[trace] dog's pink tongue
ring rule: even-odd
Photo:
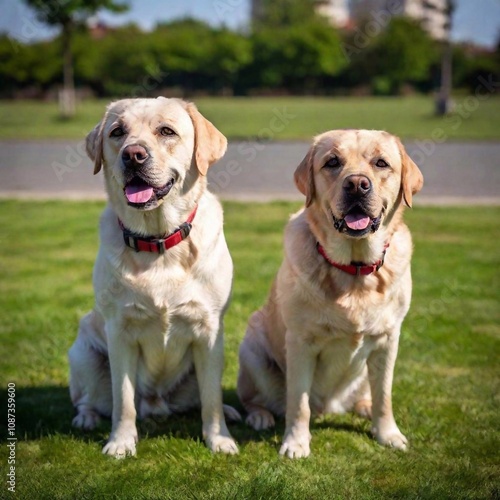
[[[347,214],[344,219],[348,227],[354,230],[362,230],[367,228],[371,221],[369,217],[363,214]]]
[[[129,202],[134,203],[145,203],[150,200],[153,195],[153,188],[145,183],[140,183],[136,184],[127,185],[125,189],[125,194]]]

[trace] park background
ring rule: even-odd
[[[500,108],[499,1],[484,0],[386,2],[357,0],[337,18],[325,17],[325,5],[345,6],[348,2],[314,2],[310,0],[262,0],[252,5],[244,0],[188,0],[183,2],[92,0],[0,0],[0,146],[0,311],[2,408],[6,408],[8,383],[16,385],[16,495],[20,498],[250,498],[276,499],[385,498],[500,498],[499,380],[499,329]],[[161,95],[189,98],[229,137],[228,155],[210,170],[209,185],[224,201],[226,238],[235,264],[233,299],[226,317],[226,366],[223,383],[225,401],[241,409],[236,396],[237,352],[250,313],[262,304],[281,259],[282,230],[289,216],[301,206],[301,196],[293,186],[292,175],[314,135],[328,129],[350,127],[386,129],[402,137],[408,150],[423,171],[427,184],[406,217],[414,238],[414,299],[403,329],[393,391],[396,418],[412,447],[406,454],[382,448],[370,438],[369,423],[353,415],[320,417],[312,422],[312,455],[308,460],[290,461],[277,457],[285,422],[272,431],[256,433],[241,423],[229,426],[241,449],[237,457],[213,456],[203,445],[198,412],[162,421],[139,422],[138,457],[118,462],[99,453],[111,429],[108,421],[89,435],[70,428],[73,411],[69,398],[67,351],[75,337],[79,318],[93,305],[91,274],[97,247],[97,223],[105,201],[101,178],[91,176],[92,167],[84,152],[84,135],[98,122],[109,100],[124,97],[152,97]],[[396,6],[410,3],[430,6],[427,15],[443,20],[441,34],[432,32],[426,19],[412,17]],[[3,446],[1,469],[4,480],[10,454]],[[0,497],[11,495],[5,480]]]

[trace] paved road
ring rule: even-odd
[[[85,154],[83,142],[66,141],[46,142],[22,142],[0,141],[0,196],[67,198],[103,198],[102,175],[92,176],[92,164]],[[416,199],[423,203],[467,203],[500,205],[500,143],[449,143],[437,144],[416,141],[405,144],[409,153],[419,165],[425,177],[425,187]],[[302,197],[293,184],[293,171],[308,150],[307,142],[274,143],[234,142],[229,145],[227,155],[210,170],[209,179],[211,190],[226,199],[261,200],[279,199],[299,201]]]

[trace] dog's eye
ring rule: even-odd
[[[109,136],[112,137],[118,138],[123,136],[124,134],[125,136],[125,131],[121,126],[117,126],[110,132]]]
[[[176,135],[174,131],[171,128],[167,127],[162,127],[160,130],[160,134],[164,136],[169,136]]]
[[[330,158],[324,165],[325,168],[337,168],[341,166],[341,163],[338,157],[336,156],[334,156]]]
[[[376,162],[376,166],[380,168],[385,168],[389,167],[389,165],[385,160],[381,159],[380,159]]]

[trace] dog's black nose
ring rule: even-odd
[[[122,161],[126,167],[131,167],[140,165],[144,164],[149,157],[147,150],[142,146],[136,144],[125,147],[122,153]]]
[[[365,196],[371,192],[372,188],[372,184],[369,178],[363,175],[350,175],[344,179],[343,186],[344,192],[350,196],[361,197]]]

